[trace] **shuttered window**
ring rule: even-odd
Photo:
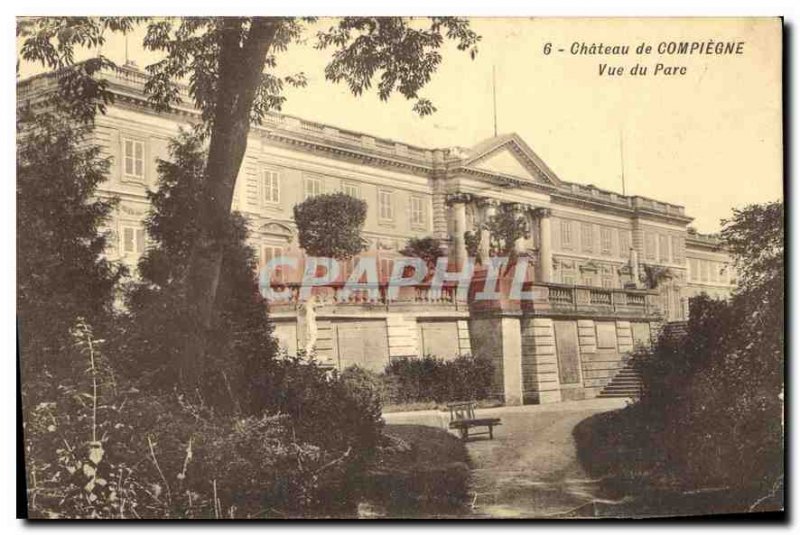
[[[123,138],[123,173],[125,177],[132,178],[139,180],[143,180],[145,176],[144,165],[144,142],[128,138]]]
[[[266,169],[262,172],[261,183],[261,198],[263,204],[276,204],[280,202],[280,175],[278,171]]]

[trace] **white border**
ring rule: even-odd
[[[397,3],[353,0],[322,1],[297,0],[280,2],[256,1],[199,1],[176,3],[148,0],[129,3],[88,0],[67,2],[28,0],[23,3],[3,3],[2,42],[6,45],[0,55],[0,71],[8,77],[1,87],[3,105],[2,160],[5,194],[0,196],[4,232],[0,233],[0,250],[5,251],[7,259],[13,259],[12,251],[16,251],[14,175],[14,138],[15,91],[12,78],[16,60],[16,45],[14,33],[14,16],[21,15],[74,14],[113,15],[151,14],[168,15],[245,15],[258,14],[281,15],[344,15],[349,14],[394,15],[547,16],[783,16],[788,24],[794,24],[791,48],[791,77],[792,97],[796,89],[798,27],[798,2],[790,0],[753,0],[746,2],[682,0],[640,2],[620,0],[540,0],[525,2],[510,0],[457,0],[453,1],[407,0]],[[337,531],[380,528],[425,533],[501,528],[515,531],[562,532],[588,528],[604,531],[657,527],[631,522],[626,524],[590,523],[562,525],[544,524],[410,524],[391,525],[366,523],[356,524],[249,524],[244,529],[302,532],[321,529]],[[15,260],[8,260],[2,264],[2,317],[0,335],[7,349],[2,376],[3,403],[1,429],[10,437],[16,428],[16,386],[14,366],[15,316]],[[2,533],[17,532],[32,526],[15,520],[16,442],[9,439],[0,442],[2,465]],[[124,530],[160,534],[176,528],[209,530],[230,529],[231,525],[188,524],[126,525]],[[750,528],[751,524],[713,525],[667,524],[659,527],[689,533],[699,533],[710,530]],[[94,526],[80,524],[36,525],[36,529],[103,530],[118,526],[105,523]],[[790,150],[797,155],[798,134],[791,117],[794,136]],[[800,332],[800,321],[793,315],[789,332]],[[790,250],[796,250],[799,239],[796,233]],[[797,301],[798,293],[796,284],[790,293]],[[786,200],[787,206],[797,206],[791,198]],[[796,373],[786,380],[796,384]],[[797,454],[797,444],[793,443],[793,453]],[[243,529],[240,523],[234,528]]]

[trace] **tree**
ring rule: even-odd
[[[184,133],[171,144],[171,161],[159,161],[159,189],[147,194],[152,205],[144,226],[153,242],[138,263],[140,280],[132,284],[128,291],[129,329],[121,353],[127,356],[125,370],[143,385],[168,392],[181,383],[184,370],[177,357],[183,349],[184,337],[193,335],[190,324],[185,323],[184,293],[191,290],[186,281],[194,238],[201,228],[200,213],[202,184],[208,178],[204,170],[206,157],[200,138]],[[203,401],[218,409],[255,414],[264,410],[264,390],[277,350],[267,312],[267,304],[259,294],[254,251],[247,244],[246,220],[235,212],[224,229],[224,256],[211,326],[208,365],[198,371]]]
[[[213,17],[209,18],[157,19],[148,21],[144,45],[147,49],[163,53],[163,59],[147,67],[150,77],[146,89],[157,108],[168,108],[180,100],[179,82],[187,79],[189,96],[200,111],[209,145],[200,209],[204,216],[199,231],[194,237],[187,273],[186,314],[195,335],[187,338],[181,357],[188,386],[196,379],[196,364],[206,358],[206,347],[222,262],[225,236],[235,182],[243,157],[251,123],[260,121],[270,109],[280,109],[285,97],[280,93],[285,85],[304,86],[306,78],[301,74],[281,78],[270,72],[277,64],[277,55],[291,44],[302,44],[305,27],[314,19],[247,17]],[[356,96],[371,88],[376,78],[378,96],[386,101],[395,91],[415,102],[413,110],[424,116],[436,110],[433,104],[419,94],[442,61],[440,50],[446,40],[454,41],[458,49],[476,55],[479,38],[464,18],[432,17],[426,23],[419,19],[360,17],[345,17],[316,34],[315,49],[333,51],[324,75],[332,82],[344,82]],[[79,46],[95,46],[103,41],[103,30],[128,31],[129,21],[117,22],[113,19],[67,18],[28,19],[18,33],[24,38],[22,57],[54,68],[73,65],[73,49]]]
[[[116,200],[97,197],[97,186],[105,179],[110,162],[101,156],[101,149],[89,141],[89,127],[76,123],[71,111],[62,107],[55,107],[46,112],[33,115],[22,109],[18,120],[17,185],[17,309],[20,337],[20,350],[25,368],[41,374],[43,370],[72,364],[62,351],[72,346],[69,331],[78,316],[92,322],[102,331],[112,314],[115,286],[125,269],[102,256],[109,236],[100,229],[115,206]]]
[[[425,263],[429,273],[432,273],[436,266],[437,261],[444,254],[441,241],[433,237],[425,237],[421,238],[409,238],[406,243],[405,247],[399,252],[402,256],[413,257],[422,259]]]
[[[365,250],[365,242],[360,235],[366,218],[367,206],[365,201],[343,193],[321,195],[309,198],[294,207],[294,218],[298,231],[298,240],[300,245],[309,255],[346,260]]]
[[[495,215],[488,221],[486,225],[491,237],[490,246],[490,255],[497,257],[509,257],[509,268],[515,264],[517,253],[515,245],[517,240],[526,237],[530,231],[527,220],[510,205],[505,204],[500,206]]]
[[[782,299],[784,291],[784,208],[782,202],[772,202],[761,205],[750,205],[742,209],[734,209],[734,217],[729,220],[723,220],[722,238],[734,257],[741,292],[758,291],[770,291],[775,299]]]
[[[784,429],[784,236],[783,205],[777,202],[745,207],[724,223],[721,234],[730,249],[739,272],[739,286],[729,301],[716,300],[703,295],[691,299],[686,337],[661,336],[650,357],[639,361],[644,385],[642,400],[628,413],[645,432],[637,446],[646,449],[656,472],[668,472],[667,476],[689,488],[727,487],[735,490],[727,505],[735,508],[739,499],[744,507],[774,507],[782,502]],[[617,436],[630,437],[635,435],[626,431]],[[639,473],[651,473],[650,469],[640,469]]]

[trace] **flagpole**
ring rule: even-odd
[[[624,197],[626,194],[625,176],[624,171],[625,173],[624,162],[624,142],[623,138],[622,127],[620,127],[619,134],[620,159],[621,171],[622,193]]]
[[[497,111],[496,88],[495,70],[495,66],[493,63],[492,68],[492,85],[493,107],[493,117],[494,133],[494,137],[497,137],[498,133],[497,128]]]

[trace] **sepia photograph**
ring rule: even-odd
[[[17,517],[35,520],[555,519],[780,518],[785,514],[785,360],[784,59],[787,27],[781,17],[196,16],[187,8],[185,16],[17,16],[15,85],[16,229]]]

